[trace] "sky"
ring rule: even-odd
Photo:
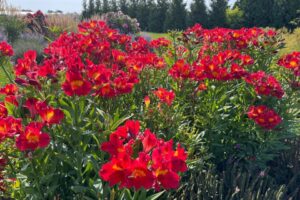
[[[76,12],[80,13],[82,9],[82,0],[6,0],[9,4],[22,9],[29,9],[34,11],[41,10],[45,12],[49,10],[61,10],[64,12]],[[189,4],[192,0],[186,0]],[[234,0],[229,0],[230,3],[234,2]]]

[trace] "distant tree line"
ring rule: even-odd
[[[237,0],[232,7],[228,5],[228,0],[210,0],[208,6],[205,2],[205,0],[192,0],[191,4],[188,7],[185,0],[83,0],[83,7],[82,18],[89,18],[96,14],[100,15],[112,11],[120,11],[139,21],[141,29],[145,31],[158,32],[166,32],[167,30],[174,29],[182,30],[199,22],[204,28],[224,27],[235,28],[258,26],[256,27],[274,27],[278,28],[285,27],[292,31],[298,24],[300,15],[300,0]]]

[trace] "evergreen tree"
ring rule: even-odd
[[[209,21],[210,27],[226,27],[226,10],[228,7],[228,0],[212,0],[210,6],[211,9],[209,15]]]
[[[108,0],[103,0],[102,9],[102,13],[105,13],[110,12],[110,5]]]
[[[129,0],[129,4],[128,15],[133,18],[137,18],[137,13],[139,4],[139,0]]]
[[[119,11],[118,10],[117,0],[111,0],[110,3],[110,5],[111,11],[115,12]]]
[[[88,17],[89,17],[93,16],[95,13],[95,4],[94,0],[89,0],[88,11],[88,15],[87,13]]]
[[[193,0],[190,7],[191,10],[189,16],[189,25],[191,26],[197,23],[201,24],[202,26],[207,27],[208,23],[208,17],[207,8],[205,4],[205,0]]]
[[[172,1],[168,10],[164,26],[165,31],[166,30],[176,30],[174,29],[184,30],[186,27],[186,19],[187,15],[186,4],[182,1],[184,0],[172,0]]]
[[[166,14],[169,7],[169,1],[167,0],[157,0],[157,3],[153,5],[150,11],[148,26],[149,31],[154,32],[158,32],[160,33],[164,31],[164,23],[166,19]]]
[[[140,0],[138,6],[138,8],[136,12],[136,17],[138,21],[140,24],[140,28],[143,30],[147,30],[148,26],[149,17],[150,11],[152,6],[148,3],[150,2],[146,0]]]
[[[120,0],[119,3],[119,5],[120,11],[124,13],[124,14],[128,14],[128,4],[127,0]]]
[[[95,13],[101,15],[102,14],[101,11],[101,0],[96,0],[95,5]]]
[[[83,5],[82,17],[83,19],[88,18],[88,11],[87,4],[87,0],[83,0],[83,2],[82,7]]]

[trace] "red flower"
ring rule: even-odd
[[[14,54],[13,49],[10,45],[3,41],[4,42],[0,42],[0,56],[9,56],[9,57],[13,55]]]
[[[162,88],[158,88],[158,90],[154,91],[154,93],[160,100],[161,101],[165,103],[169,106],[171,106],[172,103],[175,97],[175,93],[172,91],[167,91],[166,89]]]
[[[0,89],[0,94],[11,95],[15,95],[18,91],[18,89],[16,85],[14,84],[7,84],[5,87],[1,88]]]
[[[3,118],[7,117],[8,113],[8,112],[5,106],[4,102],[0,102],[0,118]]]
[[[12,95],[8,95],[10,96],[6,96],[4,100],[5,105],[6,104],[9,103],[15,106],[18,106],[19,104],[16,96]]]
[[[147,189],[151,189],[153,186],[154,182],[154,178],[153,173],[149,170],[148,165],[150,159],[148,158],[150,157],[143,153],[140,153],[138,158],[135,160],[133,162],[130,169],[130,174],[127,181],[128,181],[127,186],[127,187],[131,188],[135,188],[137,190],[141,188]]]
[[[295,76],[300,76],[300,52],[294,52],[292,53],[287,55],[281,58],[278,62],[279,65],[291,70],[294,71]]]
[[[20,59],[17,60],[17,65],[15,67],[15,72],[16,76],[25,75],[26,75],[26,73],[30,72],[35,69],[37,68],[36,58],[37,56],[36,52],[32,50],[30,50],[24,53],[24,58]]]
[[[141,138],[143,146],[143,149],[145,153],[147,153],[151,151],[158,143],[158,140],[155,134],[151,133],[152,132],[148,129],[147,128],[144,132],[144,134]]]
[[[278,124],[280,124],[282,120],[280,116],[273,110],[263,105],[259,106],[252,106],[249,108],[248,115],[249,118],[254,120],[257,124],[266,129],[271,129],[275,128]]]
[[[169,74],[175,79],[186,79],[191,77],[191,68],[189,64],[186,64],[184,60],[182,59],[180,60],[178,60],[169,71]]]
[[[59,124],[64,117],[64,113],[59,109],[55,109],[51,107],[47,107],[43,109],[40,109],[39,113],[44,122],[50,125],[53,124]]]
[[[255,87],[255,91],[260,95],[264,95],[269,96],[269,95],[277,97],[277,98],[281,99],[284,94],[284,92],[280,84],[275,77],[265,74],[266,73],[262,71],[258,71],[249,75],[245,78],[246,82],[254,86]]]
[[[46,133],[44,133],[40,130],[43,128],[43,124],[42,123],[32,122],[25,128],[25,131],[21,133],[19,137],[16,140],[16,145],[19,150],[22,151],[32,150],[32,151],[38,148],[44,148],[48,146],[50,142],[50,136]]]
[[[111,187],[115,185],[120,183],[121,185],[121,187],[123,187],[127,184],[128,178],[128,177],[131,173],[130,170],[129,170],[132,164],[132,160],[131,159],[128,155],[124,154],[119,154],[118,157],[112,158],[112,160],[107,163],[103,165],[99,172],[99,176],[104,180],[109,182],[109,184]]]
[[[15,135],[19,133],[22,129],[21,121],[20,119],[16,119],[12,117],[7,117],[9,118],[0,118],[0,141],[2,141],[7,138],[11,138]]]
[[[48,107],[47,106],[46,102],[37,101],[39,100],[35,98],[30,98],[28,99],[27,99],[24,105],[24,107],[28,109],[30,113],[32,119],[33,118],[40,112],[38,111],[42,110],[44,108]]]
[[[84,96],[90,93],[92,87],[90,82],[84,79],[80,73],[68,71],[66,74],[66,80],[63,84],[62,87],[64,91],[68,96],[72,96],[76,95],[80,96]]]
[[[153,48],[168,47],[171,43],[171,41],[164,38],[158,38],[154,40],[153,39],[150,43],[150,46]]]

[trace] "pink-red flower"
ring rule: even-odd
[[[66,73],[66,80],[63,84],[62,87],[65,93],[69,96],[73,96],[75,95],[80,96],[84,96],[90,93],[92,86],[90,82],[88,80],[84,79],[80,73],[70,71]]]

